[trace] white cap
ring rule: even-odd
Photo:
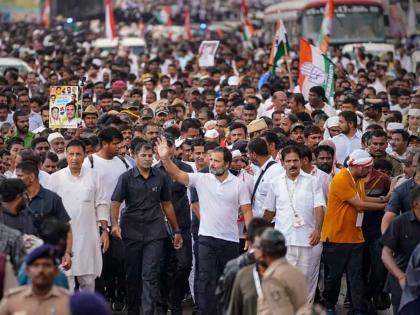
[[[416,108],[411,108],[410,110],[409,108],[408,115],[409,116],[416,117],[420,117],[420,109]]]
[[[207,121],[204,125],[204,129],[208,130],[211,129],[215,129],[213,128],[217,127],[217,122],[214,120],[211,120]]]
[[[175,140],[175,147],[178,148],[184,143],[185,139],[181,138],[179,138]]]
[[[219,133],[214,129],[210,129],[212,130],[207,130],[204,136],[206,138],[214,139],[219,137]]]
[[[48,139],[47,139],[49,143],[50,143],[55,140],[58,139],[64,139],[63,134],[62,136],[59,132],[56,132],[49,134]]]
[[[232,159],[239,157],[243,156],[242,155],[240,151],[238,150],[234,150],[230,153],[232,154]]]
[[[388,131],[392,131],[404,129],[404,125],[401,123],[394,122],[390,122],[389,124],[388,122],[387,129]]]
[[[333,117],[329,117],[325,122],[324,128],[328,128],[337,127],[339,126],[339,116],[331,116]]]

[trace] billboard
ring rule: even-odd
[[[20,21],[24,20],[29,21],[38,21],[40,16],[41,10],[41,0],[0,0],[0,12],[1,20],[6,21]]]

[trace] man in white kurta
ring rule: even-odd
[[[107,224],[110,214],[105,192],[100,182],[97,174],[93,169],[82,166],[85,155],[83,144],[78,140],[73,140],[67,145],[66,156],[69,166],[51,175],[48,185],[49,189],[57,193],[62,199],[64,205],[71,219],[70,223],[73,231],[73,261],[71,269],[67,273],[69,279],[70,289],[74,290],[75,284],[75,277],[77,277],[81,291],[94,291],[95,287],[95,278],[100,276],[102,268],[101,243],[103,246],[103,251],[106,251],[108,246],[108,237]],[[98,221],[103,226],[101,237],[99,234]]]
[[[285,236],[287,248],[286,258],[293,265],[299,268],[306,276],[309,294],[309,302],[313,302],[317,285],[322,248],[320,238],[323,219],[323,210],[325,203],[321,187],[316,178],[300,169],[302,156],[298,147],[292,146],[287,146],[282,151],[282,155],[283,165],[286,172],[271,181],[271,187],[265,200],[263,208],[266,209],[264,218],[271,221],[275,213],[275,229],[280,231]]]

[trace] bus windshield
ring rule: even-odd
[[[331,44],[340,44],[364,42],[385,42],[385,28],[382,8],[378,6],[364,5],[339,5],[335,7],[335,13],[333,21],[331,40]],[[312,8],[305,10],[302,17],[302,33],[303,37],[317,41],[319,34],[325,7]]]

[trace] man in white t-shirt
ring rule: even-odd
[[[126,172],[129,166],[125,160],[117,155],[121,144],[123,146],[123,137],[121,132],[117,128],[109,127],[104,129],[98,134],[100,149],[98,152],[86,157],[83,164],[84,167],[94,169],[98,175],[102,187],[105,192],[106,200],[109,206],[111,203],[111,197],[119,178],[122,173]],[[111,305],[114,310],[119,310],[123,308],[123,295],[125,291],[125,282],[123,256],[121,249],[122,245],[121,241],[109,234],[110,242],[109,250],[103,256],[103,268],[101,276],[97,281],[95,289],[105,295],[105,286],[106,288],[106,295],[111,299]],[[121,260],[116,259],[116,257],[121,257]],[[119,296],[114,295],[117,292]]]
[[[158,139],[157,150],[163,165],[170,176],[175,180],[185,185],[196,188],[200,202],[199,255],[199,275],[198,302],[200,314],[217,314],[217,301],[215,295],[217,280],[222,273],[226,263],[239,255],[239,234],[237,222],[238,216],[238,210],[242,211],[246,226],[252,218],[252,211],[249,193],[244,183],[229,172],[232,155],[227,148],[217,148],[210,154],[209,169],[210,173],[187,173],[180,170],[170,159],[170,151],[165,138]]]

